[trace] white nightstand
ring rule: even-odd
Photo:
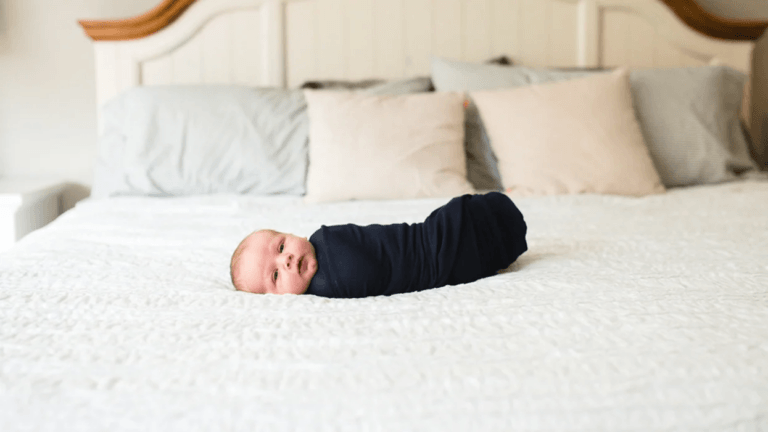
[[[61,214],[61,195],[66,185],[58,181],[30,178],[16,178],[0,177],[0,252],[5,251],[26,234],[47,224]]]

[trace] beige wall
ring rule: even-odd
[[[720,16],[732,18],[749,19],[768,19],[768,1],[764,0],[698,0],[699,4],[708,11]]]
[[[72,188],[67,197],[68,204],[87,194],[96,150],[96,112],[92,45],[75,21],[81,18],[118,18],[140,14],[157,4],[160,0],[0,0],[0,176],[25,175],[56,176],[81,186]],[[698,0],[706,9],[724,16],[739,18],[768,18],[768,0]]]

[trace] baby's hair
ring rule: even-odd
[[[232,283],[237,291],[243,291],[241,282],[239,276],[239,267],[238,265],[240,261],[242,253],[245,248],[246,240],[252,235],[259,232],[268,231],[274,232],[274,230],[268,229],[261,229],[253,232],[246,236],[238,245],[233,254],[231,258],[230,267],[230,275]]]
[[[233,253],[230,264],[230,275],[232,283],[236,290],[242,291],[239,285],[239,272],[237,266],[240,260],[242,252],[245,246],[246,241],[251,234],[242,239]],[[238,275],[234,274],[238,272]]]

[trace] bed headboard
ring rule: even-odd
[[[138,17],[114,21],[79,21],[87,33],[95,42],[97,104],[101,104],[129,87],[154,84],[235,83],[258,86],[297,86],[307,80],[333,79],[394,78],[428,74],[431,55],[478,62],[500,55],[508,55],[518,64],[547,67],[675,67],[723,63],[745,72],[752,71],[754,41],[764,32],[768,22],[744,21],[720,18],[706,12],[692,0],[163,0],[158,6]]]

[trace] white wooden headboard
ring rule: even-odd
[[[606,67],[622,65],[633,67],[671,67],[721,63],[749,73],[754,42],[716,39],[691,30],[660,0],[186,0],[188,7],[177,19],[159,31],[138,39],[95,42],[97,99],[99,105],[129,87],[143,85],[195,83],[238,83],[259,86],[297,86],[306,80],[333,79],[394,78],[428,74],[431,55],[479,62],[498,55],[508,55],[516,64],[559,67]]]

